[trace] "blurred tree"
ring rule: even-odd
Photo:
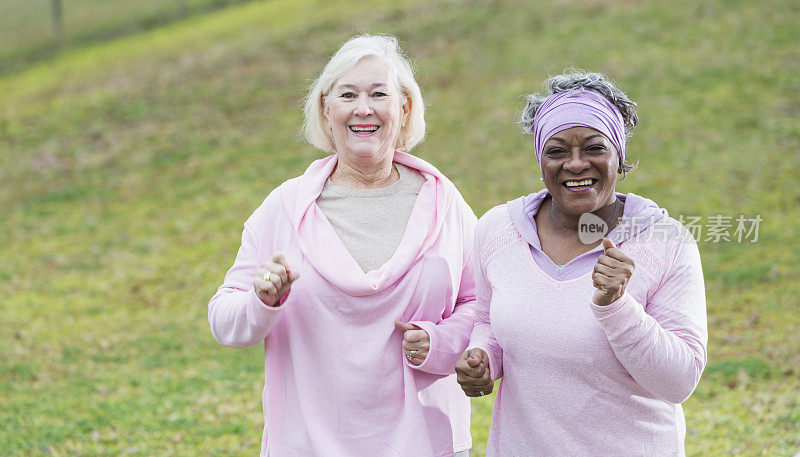
[[[52,16],[54,29],[57,43],[60,47],[63,43],[64,39],[63,14],[63,5],[62,0],[51,0],[52,10]]]

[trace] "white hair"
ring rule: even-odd
[[[387,63],[390,73],[401,94],[411,100],[411,108],[407,122],[399,134],[395,148],[408,151],[423,140],[425,134],[424,105],[420,88],[415,80],[411,64],[398,45],[397,39],[390,35],[366,35],[354,36],[343,44],[331,58],[310,88],[304,105],[304,136],[309,143],[318,148],[330,152],[334,152],[333,138],[326,124],[323,111],[323,100],[329,93],[338,79],[366,57],[374,56]]]

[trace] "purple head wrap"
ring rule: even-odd
[[[604,134],[612,143],[618,151],[620,158],[624,163],[626,139],[624,125],[624,120],[619,110],[604,96],[592,90],[586,89],[577,89],[569,91],[556,93],[548,97],[536,111],[533,127],[536,159],[540,164],[544,145],[551,136],[563,130],[579,126],[592,128]]]

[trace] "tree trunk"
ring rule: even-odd
[[[63,45],[64,41],[63,11],[63,0],[51,0],[53,25],[57,44],[59,46]]]

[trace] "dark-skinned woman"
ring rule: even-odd
[[[494,407],[487,456],[683,456],[686,427],[681,403],[693,393],[706,363],[707,330],[704,283],[698,248],[688,231],[654,202],[638,195],[616,193],[617,180],[632,168],[625,162],[626,137],[638,122],[634,103],[601,74],[574,71],[548,79],[546,94],[529,96],[521,124],[534,137],[534,149],[546,189],[491,209],[479,222],[476,231],[476,323],[469,346],[456,365],[459,382],[469,397],[491,393],[494,381],[502,378]]]

